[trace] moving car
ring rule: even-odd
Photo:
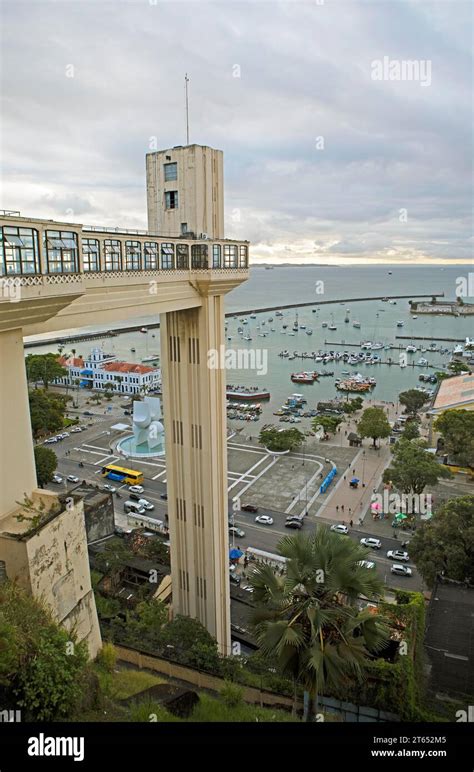
[[[139,498],[137,503],[146,510],[150,511],[154,509],[154,504],[143,498]]]
[[[391,567],[391,573],[403,576],[411,576],[412,574],[412,569],[409,567],[402,564],[393,564]]]
[[[168,500],[168,496],[167,493],[162,493],[164,494],[160,494],[160,498],[163,500]]]
[[[51,481],[52,482],[56,484],[60,484],[63,482],[63,478],[58,474],[54,474]]]
[[[255,518],[255,522],[266,525],[272,525],[274,521],[273,522],[273,518],[267,515],[260,515]]]
[[[303,526],[302,523],[297,520],[288,520],[284,523],[286,528],[291,528],[300,530]]]
[[[78,426],[76,427],[71,428],[71,433],[80,433],[82,430],[82,428]]]
[[[83,414],[83,415],[88,416],[93,416],[94,414],[90,411],[85,411]]]
[[[409,560],[409,556],[407,552],[402,550],[391,550],[387,552],[387,557],[393,560],[400,561],[408,562]]]
[[[346,525],[340,524],[335,524],[330,527],[330,530],[337,533],[347,535],[349,531],[348,527]]]
[[[74,483],[79,483],[80,481],[79,477],[78,477],[74,475],[68,475],[67,478],[68,481]]]
[[[128,513],[129,512],[140,515],[145,515],[146,511],[144,507],[140,506],[139,502],[129,501],[124,502],[124,511]]]
[[[257,513],[258,511],[258,507],[254,505],[248,504],[241,507],[241,510],[246,512]]]
[[[144,492],[144,490],[143,486],[139,485],[133,485],[129,487],[129,491],[133,493],[138,493],[140,494]]]
[[[375,549],[381,549],[382,544],[380,540],[376,538],[372,537],[365,537],[361,539],[360,540],[360,544],[368,548]]]
[[[112,493],[114,493],[116,492],[116,488],[114,486],[107,484],[105,484],[102,489],[105,491]]]
[[[229,533],[231,534],[235,534],[237,537],[242,538],[245,536],[245,532],[241,529],[235,526],[230,526],[229,529]]]

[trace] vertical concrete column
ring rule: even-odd
[[[201,307],[167,313],[160,316],[163,378],[163,396],[166,445],[169,525],[170,529],[173,612],[197,618],[217,640],[221,653],[230,654],[230,599],[228,562],[227,456],[225,398],[225,370],[208,368],[208,351],[224,345],[224,295],[203,295]]]
[[[22,333],[21,327],[0,333],[0,468],[2,472],[2,481],[0,487],[0,518],[17,507],[15,502],[23,500],[25,494],[29,495],[37,487],[29,406]]]

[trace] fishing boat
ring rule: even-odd
[[[337,330],[337,326],[334,324],[333,315],[331,315],[331,323],[328,327],[329,330]]]
[[[296,383],[302,383],[313,384],[317,377],[317,374],[314,372],[303,372],[299,373],[293,373],[291,376],[291,380]]]
[[[406,346],[406,352],[409,353],[415,353],[417,350],[416,346],[412,344],[410,344]]]
[[[250,341],[252,340],[251,336],[249,335],[243,337],[243,340]]]
[[[299,328],[298,321],[298,314],[296,311],[296,315],[295,320],[293,324],[292,330],[295,332],[297,332]]]
[[[282,324],[282,329],[286,330],[288,325],[284,324],[283,326]]]
[[[275,316],[279,317],[283,317],[283,312],[281,310],[277,310],[279,311],[276,311]]]
[[[149,330],[145,327],[142,327],[140,330],[141,333],[147,333],[148,331]]]
[[[244,330],[243,327],[238,327],[237,331],[239,334],[243,334]]]
[[[404,326],[404,321],[400,320],[398,320],[397,323],[397,327],[401,328],[402,327]]]
[[[379,342],[374,342],[371,347],[373,351],[374,350],[378,350],[383,349],[384,345],[383,343]]]
[[[145,357],[141,360],[143,363],[156,361],[159,360],[159,354],[152,354],[150,355]]]
[[[255,314],[251,314],[250,317],[252,319],[256,319],[257,317],[257,315]]]
[[[313,333],[312,328],[311,330],[310,328],[306,330],[306,334],[308,335],[312,335]]]
[[[417,315],[412,315],[414,316],[411,318],[416,319],[419,317]]]
[[[327,322],[323,322],[322,324],[322,328],[327,328],[328,326]]]
[[[353,323],[353,327],[357,329],[360,329],[361,325],[359,321],[354,321]]]
[[[300,329],[304,330],[306,329],[306,325],[304,324],[300,324]]]
[[[427,366],[428,364],[428,360],[425,358],[420,358],[417,362],[416,364],[420,366]]]
[[[130,350],[132,353],[135,353],[136,349],[132,347]]]

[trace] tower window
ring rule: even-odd
[[[165,193],[165,206],[166,210],[178,208],[178,191],[169,191]]]
[[[165,163],[164,166],[164,177],[165,181],[170,181],[177,180],[177,163]]]

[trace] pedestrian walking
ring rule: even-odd
[[[353,475],[357,474],[356,473],[356,471],[354,467],[352,471]]]
[[[351,518],[350,522],[350,526],[352,529],[353,525],[353,522]]]
[[[341,511],[344,512],[344,505],[341,505]]]
[[[352,511],[350,506],[349,508],[349,516],[350,516]]]
[[[339,507],[340,506],[336,505],[336,513],[340,512],[339,511]]]

